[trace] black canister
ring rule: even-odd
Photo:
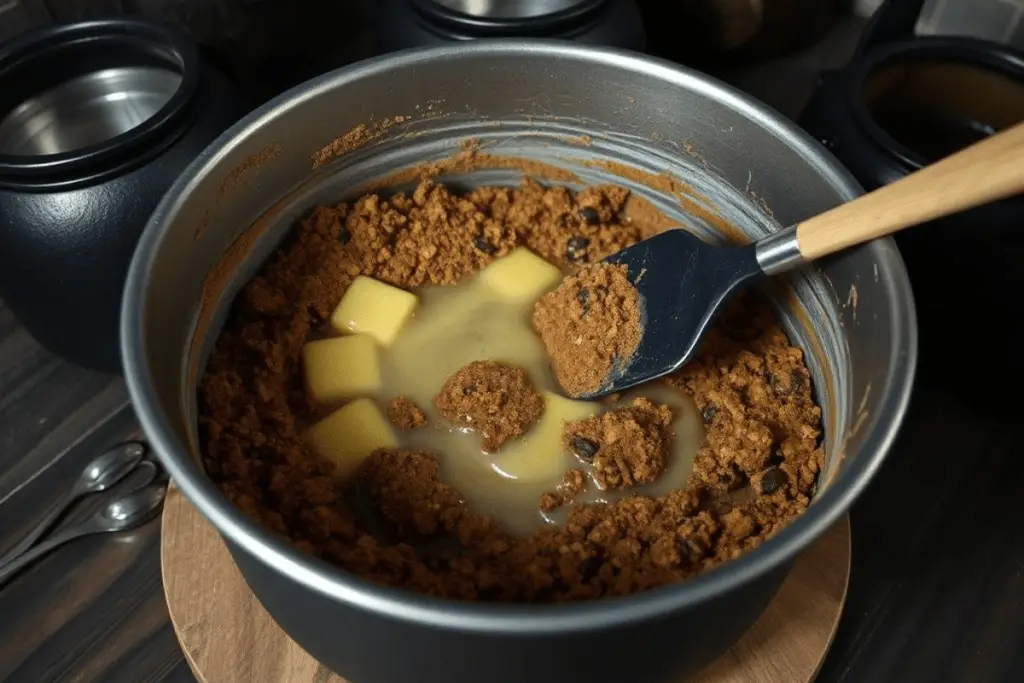
[[[375,4],[380,47],[384,52],[483,38],[546,38],[568,40],[590,45],[617,47],[641,51],[647,46],[640,10],[633,0],[532,0],[521,2],[498,0],[381,0]]]
[[[914,29],[923,0],[887,0],[868,24],[854,57],[845,68],[824,74],[799,123],[836,155],[868,191],[899,179],[918,169],[1024,119],[1024,55],[1004,45],[965,37],[914,36]],[[944,380],[970,389],[987,388],[1024,368],[1018,349],[1024,338],[1024,245],[1024,197],[1016,196],[905,231],[895,238],[908,267],[920,314],[922,364],[942,370]],[[957,370],[960,357],[980,354],[1000,370]]]
[[[240,98],[223,75],[206,63],[191,40],[171,26],[140,20],[116,19],[47,26],[0,47],[0,296],[40,344],[79,365],[110,372],[119,370],[118,321],[124,278],[142,228],[165,191],[195,156],[245,111]]]

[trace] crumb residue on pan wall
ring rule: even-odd
[[[707,208],[708,200],[688,184],[667,173],[654,174],[637,168],[616,162],[605,161],[583,160],[584,165],[602,169],[622,178],[632,181],[675,198],[685,212],[704,221],[721,233],[728,242],[736,244],[749,244],[750,238],[711,209]]]
[[[557,135],[556,138],[561,141],[574,146],[587,147],[591,146],[593,142],[593,138],[589,135],[575,136],[577,135]]]
[[[360,189],[367,192],[377,192],[396,185],[433,179],[447,174],[464,173],[479,170],[507,169],[517,171],[526,177],[571,184],[582,184],[581,179],[574,173],[563,168],[531,159],[519,157],[491,155],[481,150],[478,141],[471,139],[462,142],[460,151],[445,159],[413,166],[397,171]]]
[[[203,211],[202,217],[193,233],[193,240],[198,240],[206,230],[211,219],[211,214],[217,210],[222,199],[230,192],[236,189],[239,185],[247,182],[250,173],[259,169],[265,164],[279,156],[282,148],[278,142],[267,145],[254,154],[247,157],[227,174],[221,183],[218,194],[212,204]]]
[[[864,393],[858,407],[853,427],[850,431],[850,436],[856,435],[866,422],[869,416],[869,412],[867,406],[871,391],[871,383],[869,382],[865,388]]]
[[[855,284],[851,284],[844,307],[851,309],[854,322],[856,322],[857,316],[857,308],[859,300],[859,294]]]
[[[573,172],[556,165],[522,157],[493,155],[484,151],[478,140],[468,139],[462,142],[460,151],[448,158],[403,169],[360,189],[365,192],[377,192],[390,186],[436,178],[445,174],[467,172],[484,169],[506,169],[519,171],[526,177],[582,185],[580,178]],[[708,200],[688,184],[668,173],[653,174],[628,165],[610,161],[574,160],[582,165],[598,168],[673,197],[685,212],[702,220],[722,234],[729,243],[747,244],[751,239],[710,208]],[[380,138],[396,125],[410,122],[414,118],[404,114],[368,124],[361,124],[333,140],[312,155],[312,168],[317,169],[338,156],[355,150]],[[626,215],[645,224],[665,229],[678,226],[678,222],[671,220],[641,197],[632,194]],[[562,142],[585,147],[592,145],[594,139],[590,135],[577,136],[555,135]],[[438,116],[437,103],[431,102],[424,108],[416,107],[417,115],[424,118]],[[707,163],[687,142],[682,146],[687,155],[706,167]],[[755,202],[770,216],[771,212],[763,201],[754,197]]]
[[[312,154],[312,169],[317,169],[338,156],[355,150],[381,137],[393,126],[409,121],[412,117],[400,115],[384,119],[380,121],[368,124],[361,124],[333,140]]]
[[[247,158],[228,173],[222,182],[220,190],[221,195],[236,188],[240,184],[246,182],[248,174],[280,155],[282,149],[279,143],[273,142]]]

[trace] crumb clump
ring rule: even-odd
[[[494,361],[474,361],[459,370],[449,378],[435,398],[434,403],[441,416],[455,423],[469,426],[482,436],[484,450],[493,453],[500,449],[506,442],[523,434],[541,417],[544,407],[543,400],[522,368]]]
[[[635,398],[630,405],[586,419],[567,423],[563,431],[563,447],[582,461],[593,465],[595,482],[601,490],[620,489],[652,483],[663,473],[670,452],[671,436],[670,428],[673,418],[672,409],[662,404],[656,404],[644,398]]]
[[[301,428],[322,413],[304,386],[299,359],[309,333],[319,331],[356,275],[363,274],[403,288],[454,284],[521,244],[570,273],[666,228],[666,222],[641,220],[627,189],[595,186],[577,193],[528,181],[516,188],[481,188],[462,195],[427,181],[410,194],[364,196],[351,203],[317,207],[306,217],[238,296],[212,351],[199,391],[200,442],[206,471],[228,498],[254,520],[303,551],[377,583],[446,599],[533,603],[569,602],[632,594],[686,579],[750,551],[806,510],[822,466],[821,411],[814,403],[810,378],[800,350],[789,342],[765,302],[749,297],[739,299],[710,332],[695,361],[668,381],[692,396],[705,421],[706,442],[699,452],[687,488],[658,497],[632,495],[606,504],[573,503],[564,522],[526,537],[512,537],[491,519],[474,511],[440,476],[436,455],[417,451],[378,451],[365,462],[353,482],[336,481],[331,463],[315,457],[301,437]],[[352,485],[364,491],[390,531],[385,537],[354,506]]]
[[[394,426],[403,431],[417,429],[426,425],[426,418],[422,410],[411,400],[403,396],[392,398],[388,405],[388,417]]]
[[[396,536],[407,541],[433,537],[442,531],[453,529],[464,512],[464,506],[457,491],[440,480],[437,458],[425,451],[394,450],[381,450],[374,452],[360,467],[360,478],[371,501],[391,526]]]
[[[571,469],[566,472],[556,491],[544,493],[540,498],[539,507],[544,512],[550,512],[572,502],[574,498],[586,489],[586,473],[578,469]]]
[[[735,490],[749,485],[756,497],[771,499],[780,505],[804,506],[824,464],[824,452],[821,446],[821,411],[811,396],[811,379],[800,349],[792,345],[766,305],[751,306],[749,298],[728,310],[719,324],[711,330],[697,358],[668,380],[692,395],[704,421],[705,442],[695,457],[691,480],[698,485]]]
[[[577,397],[595,392],[603,386],[618,367],[628,362],[639,346],[642,336],[642,313],[639,295],[628,279],[628,268],[623,265],[598,264],[584,269],[566,278],[559,287],[543,296],[535,305],[531,321],[546,347],[555,376],[562,387],[570,396]]]

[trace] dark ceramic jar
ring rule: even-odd
[[[970,144],[1024,120],[1024,55],[1006,46],[965,37],[916,37],[913,32],[923,0],[888,0],[868,24],[856,54],[847,67],[824,75],[799,123],[836,155],[868,191],[899,179]],[[986,389],[1005,380],[1008,372],[1021,373],[1024,365],[1016,350],[1024,340],[1024,232],[1019,227],[1024,214],[1024,197],[1017,196],[905,231],[895,237],[910,273],[922,329],[922,363],[941,371],[947,382],[971,389]],[[989,371],[952,369],[962,355],[980,353],[1001,368],[996,377]]]
[[[86,367],[115,373],[119,367],[118,324],[124,277],[140,232],[163,193],[203,148],[244,112],[240,99],[223,76],[204,61],[190,39],[172,27],[140,20],[118,19],[49,26],[0,46],[0,296],[37,340],[53,352]]]
[[[381,0],[375,4],[380,48],[386,52],[474,39],[495,38],[544,38],[568,40],[589,45],[616,47],[641,51],[646,48],[646,40],[640,11],[634,0],[533,0],[521,2],[458,0]]]

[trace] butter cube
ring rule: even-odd
[[[361,398],[348,403],[308,429],[305,434],[306,441],[316,454],[335,463],[337,476],[343,478],[352,474],[363,460],[376,450],[382,448],[396,448],[397,444],[394,434],[386,419],[371,398]]]
[[[531,303],[559,283],[563,276],[559,269],[523,247],[518,247],[506,256],[493,262],[481,272],[481,278],[492,290],[504,299],[519,303]]]
[[[377,390],[381,384],[379,352],[374,339],[366,334],[311,341],[303,347],[304,369],[307,384],[316,401],[327,403]]]
[[[546,390],[542,394],[545,405],[544,413],[534,428],[520,438],[506,444],[493,456],[492,467],[497,473],[507,478],[528,482],[550,481],[554,484],[560,481],[565,472],[572,467],[572,460],[566,453],[562,443],[563,431],[566,422],[584,419],[598,414],[600,407],[597,403],[572,400]]]
[[[417,298],[414,294],[392,286],[372,278],[360,275],[355,278],[331,316],[331,324],[334,329],[343,334],[359,333],[368,334],[374,338],[383,346],[389,346],[394,340],[402,326],[411,315],[417,304]]]

